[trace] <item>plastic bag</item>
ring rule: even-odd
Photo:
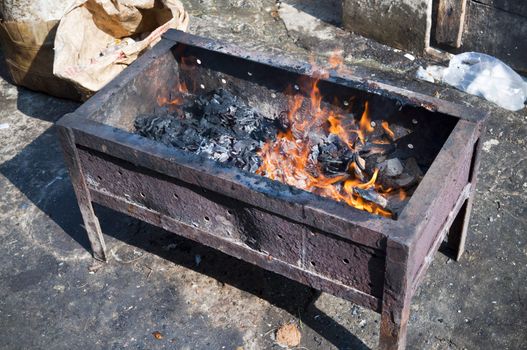
[[[515,111],[522,109],[527,98],[527,83],[524,79],[508,66],[498,59],[485,54],[473,52],[468,52],[454,56],[450,61],[448,67],[430,66],[425,70],[420,68],[417,73],[417,77],[423,80],[432,81],[440,81],[455,87],[460,90],[475,95],[480,96],[508,110]]]
[[[55,40],[55,55],[53,67],[53,72],[56,76],[75,83],[84,98],[88,97],[109,82],[130,64],[143,52],[158,41],[163,33],[170,28],[186,30],[188,26],[188,16],[179,0],[79,0],[64,16],[60,21]]]

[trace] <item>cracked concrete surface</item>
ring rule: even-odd
[[[9,125],[0,131],[0,246],[3,250],[0,267],[0,349],[246,349],[279,349],[273,339],[274,330],[282,324],[292,321],[298,324],[302,333],[301,349],[367,349],[376,347],[379,322],[378,314],[326,294],[319,295],[308,288],[215,251],[101,207],[96,207],[110,251],[110,262],[95,271],[89,271],[92,261],[79,213],[52,124],[62,115],[77,108],[77,104],[15,87],[7,81],[5,69],[0,68],[0,123]],[[338,1],[284,1],[285,5],[272,1],[242,0],[184,1],[192,16],[190,32],[236,43],[246,48],[305,58],[313,55],[321,59],[337,49],[343,50],[346,64],[359,76],[375,75],[376,79],[492,111],[484,141],[484,151],[466,252],[461,262],[457,263],[438,253],[413,301],[408,333],[408,349],[521,349],[526,347],[527,311],[527,238],[526,234],[527,146],[527,118],[525,110],[515,113],[505,111],[476,98],[448,88],[414,80],[413,72],[425,59],[409,60],[400,52],[333,27],[338,23]],[[295,29],[288,23],[296,17],[282,18],[283,6],[304,11],[320,19],[314,31],[323,30],[328,39],[322,42],[311,30]],[[162,334],[160,341],[151,334],[156,330]]]

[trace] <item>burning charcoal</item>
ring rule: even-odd
[[[249,158],[249,162],[247,170],[246,168],[245,170],[255,173],[261,165],[261,159],[255,156],[253,156]]]
[[[353,191],[358,195],[364,199],[368,201],[372,202],[384,208],[387,206],[388,202],[386,198],[378,193],[373,189],[364,189],[354,188]]]
[[[386,160],[380,164],[379,163],[379,167],[383,175],[393,177],[400,176],[403,171],[403,166],[399,159],[397,158],[394,158]]]
[[[310,131],[306,136],[307,139],[311,144],[316,145],[326,143],[328,142],[328,137],[320,132],[320,130],[315,130],[317,131]]]
[[[274,178],[301,189],[306,189],[314,179],[321,177],[329,178],[337,176],[352,176],[364,183],[372,177],[376,169],[381,169],[376,182],[384,187],[393,189],[410,188],[422,177],[422,172],[416,160],[412,149],[404,146],[414,141],[411,136],[401,139],[396,146],[392,139],[408,135],[409,131],[396,125],[390,126],[393,137],[389,137],[384,124],[379,119],[370,124],[366,136],[366,143],[359,142],[359,134],[352,115],[347,118],[329,121],[329,125],[320,121],[306,127],[304,123],[291,123],[287,110],[274,119],[268,118],[224,89],[217,89],[185,101],[177,110],[154,110],[155,113],[137,117],[134,124],[138,134],[164,144],[207,157],[216,161],[254,173],[260,169],[264,159],[273,163],[271,173]],[[356,188],[353,193],[367,201],[397,213],[398,205],[405,198],[394,199],[395,194],[381,195],[373,189]],[[279,165],[288,166],[286,158],[291,154],[304,157],[293,177]],[[337,193],[343,190],[343,181],[331,185]],[[302,116],[307,122],[311,117],[308,110],[302,112]],[[319,189],[319,194],[328,195]],[[406,156],[398,155],[406,152]]]
[[[276,119],[278,123],[278,127],[279,131],[284,132],[285,132],[290,129],[291,125],[291,124],[288,117],[289,111],[282,111]]]
[[[377,140],[381,140],[385,133],[380,120],[370,121],[370,125],[373,129],[373,131],[367,135],[366,139],[370,141]]]
[[[361,156],[365,158],[369,157],[373,155],[385,155],[390,153],[394,151],[395,147],[393,144],[389,143],[374,143],[366,142],[366,144],[361,147],[359,151],[360,156]]]
[[[397,124],[391,124],[385,131],[387,135],[392,141],[396,141],[410,134],[412,131]]]
[[[353,154],[350,150],[347,145],[343,144],[336,135],[331,134],[328,138],[327,143],[319,144],[319,153],[317,160],[320,164],[322,169],[326,174],[331,175],[346,173],[350,163],[353,159]]]
[[[355,176],[355,178],[361,180],[359,181],[365,182],[366,179],[363,172],[359,167],[360,166],[352,166],[352,170]],[[357,162],[352,163],[355,165],[356,163]]]
[[[366,166],[366,162],[359,154],[355,153],[354,156],[354,162],[356,163],[360,170],[365,170]]]
[[[323,166],[322,166],[324,173],[332,175],[341,174],[346,172],[348,163],[346,160],[329,158],[324,158],[324,156],[318,157],[319,163],[323,163]]]

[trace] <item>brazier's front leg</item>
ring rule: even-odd
[[[62,126],[58,126],[58,131],[65,157],[65,161],[77,199],[78,203],[91,246],[94,258],[102,261],[106,261],[106,248],[99,222],[94,212],[90,194],[83,174],[81,168],[72,130]]]
[[[385,275],[382,304],[379,346],[380,350],[401,350],[405,349],[406,341],[407,326],[410,310],[411,288],[408,277],[408,247],[403,244],[389,240],[387,244],[387,249],[385,267]]]
[[[407,326],[410,310],[410,300],[399,303],[397,301],[395,305],[383,305],[381,316],[381,318],[379,348],[382,350],[401,350],[405,349],[406,343]]]

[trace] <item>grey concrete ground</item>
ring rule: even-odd
[[[326,294],[318,296],[306,287],[101,207],[96,207],[111,253],[109,263],[96,271],[89,271],[92,261],[80,216],[52,124],[62,115],[77,108],[77,104],[15,87],[7,81],[5,70],[0,69],[0,124],[8,123],[0,133],[0,349],[279,349],[273,339],[275,329],[286,322],[297,322],[302,334],[301,349],[367,349],[376,347],[379,322],[377,314]],[[457,263],[438,253],[413,302],[408,337],[408,349],[527,349],[527,238],[526,234],[527,146],[527,112],[510,113],[478,99],[443,87],[417,81],[412,78],[417,65],[427,62],[405,58],[402,53],[342,31],[333,25],[339,22],[339,2],[290,1],[280,6],[269,0],[184,1],[192,16],[190,32],[235,42],[244,47],[303,57],[310,55],[324,56],[336,49],[343,49],[346,64],[358,75],[375,75],[379,79],[493,111],[485,137],[481,171],[466,252],[461,262]],[[157,330],[163,338],[158,340],[151,334]]]

